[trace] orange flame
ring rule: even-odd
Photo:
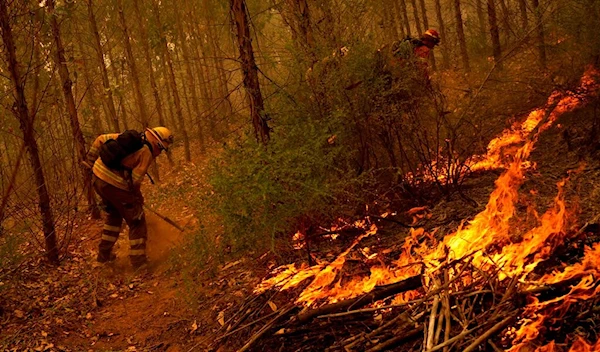
[[[366,236],[375,232],[377,228],[372,228],[359,238],[330,264],[296,269],[294,265],[281,268],[275,276],[262,282],[257,288],[256,292],[273,287],[284,289],[295,287],[308,278],[315,276],[313,280],[301,293],[296,302],[309,306],[323,301],[332,302],[357,296],[371,291],[378,285],[391,284],[419,274],[425,265],[425,281],[446,261],[472,255],[473,264],[483,269],[493,266],[502,268],[498,274],[500,280],[511,277],[523,280],[535,269],[538,264],[548,258],[559,243],[565,239],[568,219],[563,190],[566,179],[557,184],[558,192],[551,207],[539,218],[536,226],[527,230],[520,236],[515,236],[516,208],[519,188],[525,180],[525,172],[530,168],[529,157],[541,132],[551,127],[562,114],[585,104],[583,94],[554,92],[548,99],[546,107],[531,112],[526,119],[490,142],[487,154],[472,164],[470,169],[483,169],[506,167],[506,171],[496,180],[495,187],[484,210],[453,233],[438,241],[422,229],[412,229],[405,240],[400,257],[388,266],[381,265],[372,267],[368,276],[354,278],[344,283],[339,277],[349,252]],[[595,279],[600,277],[600,243],[591,248],[586,248],[584,257],[581,262],[554,273],[542,277],[538,284],[551,284],[573,279],[581,279],[566,295],[541,303],[534,299],[526,308],[519,323],[520,328],[512,333],[514,343],[511,352],[519,351],[538,337],[547,317],[542,311],[552,309],[556,312],[566,312],[568,307],[579,300],[586,299],[599,293]],[[597,91],[596,71],[588,70],[582,79],[578,90],[589,95]],[[591,351],[600,351],[598,343],[592,346],[581,340],[577,340],[570,350],[574,352]],[[556,351],[556,345],[552,343],[535,350],[541,352]],[[508,159],[503,154],[506,146],[518,144]],[[413,293],[403,299],[415,297]],[[429,236],[424,242],[423,236]]]

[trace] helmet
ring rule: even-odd
[[[440,42],[440,40],[439,33],[434,29],[428,29],[423,35],[423,37],[428,37],[432,39],[436,44]]]
[[[174,141],[174,137],[172,133],[168,128],[164,127],[157,127],[153,128],[146,128],[146,132],[156,139],[156,142],[160,150],[168,150]]]

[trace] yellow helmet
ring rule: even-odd
[[[146,131],[157,140],[158,147],[162,150],[167,150],[172,144],[174,140],[174,137],[172,133],[168,128],[164,127],[156,127],[154,128],[147,128]]]

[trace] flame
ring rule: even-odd
[[[273,287],[284,289],[294,288],[308,278],[314,277],[312,281],[300,294],[296,302],[307,306],[351,298],[372,291],[376,286],[394,283],[424,272],[425,283],[430,285],[430,277],[447,261],[472,256],[472,264],[484,270],[492,267],[501,269],[498,273],[499,279],[516,278],[522,281],[543,261],[547,259],[568,234],[569,216],[564,198],[564,187],[569,178],[557,182],[557,193],[552,204],[541,217],[537,217],[534,227],[526,228],[516,215],[516,205],[519,198],[518,190],[525,180],[525,174],[531,167],[529,157],[541,133],[551,127],[561,115],[583,105],[587,100],[583,97],[595,94],[599,85],[594,78],[599,73],[589,69],[582,79],[579,88],[573,92],[554,92],[548,99],[545,107],[532,111],[524,121],[515,124],[489,143],[486,154],[474,159],[471,170],[498,168],[507,168],[497,180],[484,210],[467,223],[461,225],[457,231],[447,235],[440,241],[422,229],[411,229],[403,244],[400,256],[389,265],[381,264],[371,267],[369,275],[345,280],[341,274],[348,255],[363,238],[377,231],[373,224],[365,234],[358,237],[349,248],[330,263],[296,269],[294,265],[284,266],[277,270],[272,277],[262,282],[254,292],[260,292]],[[552,316],[563,316],[574,303],[594,296],[600,292],[600,286],[595,286],[600,275],[600,243],[586,249],[584,258],[578,263],[542,277],[536,284],[544,285],[573,280],[579,280],[566,295],[541,303],[534,296],[525,308],[518,324],[519,328],[512,331],[513,347],[507,351],[514,352],[523,350],[532,351],[531,343],[538,339],[546,321]],[[569,352],[600,351],[600,342],[592,346],[580,338],[573,345]],[[394,299],[394,303],[405,302],[416,297],[420,293],[410,292]],[[557,351],[556,345],[552,342],[535,350],[541,352]],[[366,228],[366,221],[354,224]],[[378,254],[362,252],[367,256]],[[510,156],[503,155],[508,151]]]

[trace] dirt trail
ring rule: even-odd
[[[186,305],[179,294],[179,286],[176,275],[170,275],[169,255],[176,246],[180,245],[186,235],[154,215],[147,213],[148,231],[148,255],[150,262],[150,274],[141,276],[133,272],[130,266],[128,256],[127,233],[122,233],[115,249],[118,259],[113,263],[96,267],[92,274],[96,281],[108,281],[108,288],[112,290],[107,299],[101,300],[98,308],[91,316],[82,336],[73,335],[61,343],[70,350],[115,351],[179,351],[182,344],[181,333],[185,331],[184,326],[192,325],[188,318],[181,315],[187,315]],[[92,241],[92,247],[98,241]]]

